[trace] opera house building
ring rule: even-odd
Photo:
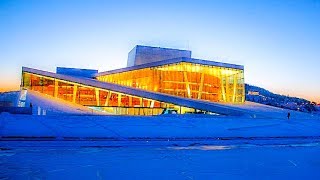
[[[198,112],[217,114],[234,114],[238,112],[225,108],[223,104],[241,104],[245,101],[244,67],[240,65],[197,59],[191,58],[191,51],[174,49],[144,46],[138,45],[131,50],[128,56],[127,67],[119,69],[103,72],[98,72],[97,70],[57,67],[56,73],[25,67],[22,68],[22,75],[21,88],[34,91],[67,101],[92,108],[107,114],[130,115],[156,115],[161,113],[165,109],[175,109],[180,114]]]

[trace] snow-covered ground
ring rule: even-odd
[[[129,138],[169,138],[173,139],[178,138],[204,138],[233,137],[295,137],[320,136],[320,116],[312,114],[299,112],[290,111],[291,115],[289,121],[286,116],[288,111],[283,109],[249,102],[243,105],[225,105],[235,107],[251,114],[251,116],[242,117],[205,115],[200,114],[172,115],[164,115],[144,117],[142,116],[111,116],[106,115],[102,116],[88,108],[68,102],[37,93],[29,91],[27,97],[26,104],[32,103],[33,107],[34,115],[22,115],[0,114],[0,134],[1,138],[26,137],[38,138],[47,137],[51,137],[60,139],[73,137],[74,138],[107,138],[123,140]],[[45,110],[45,115],[37,115],[40,108],[40,114]]]
[[[244,105],[230,105],[248,112],[251,116],[241,117],[202,115],[173,115],[144,117],[140,116],[101,116],[87,108],[34,93],[30,93],[27,98],[26,104],[33,102],[34,114],[38,113],[38,107],[46,111],[46,115],[13,115],[5,113],[0,114],[0,179],[151,179],[294,179],[320,179],[320,116],[311,114],[291,111],[291,120],[286,119],[287,110],[248,102]]]
[[[144,117],[138,116],[134,117],[126,116],[111,116],[81,115],[54,115],[48,116],[14,115],[6,114],[0,116],[0,136],[3,138],[8,137],[47,137],[62,138],[66,137],[85,138],[95,138],[100,137],[116,139],[120,140],[130,138],[169,138],[173,139],[178,138],[198,138],[235,137],[281,137],[320,136],[320,120],[316,119],[299,119],[293,118],[289,120],[285,119],[260,119],[233,117],[229,117],[203,116],[197,117],[197,115],[191,116],[178,115],[172,116],[164,116]]]
[[[40,147],[18,148],[3,150],[0,151],[0,178],[3,179],[75,179],[229,179],[262,179],[319,179],[320,175],[320,160],[319,156],[320,150],[320,146],[306,146],[302,145],[292,146],[285,145],[267,146],[253,146],[247,145],[230,147],[226,146],[207,146],[200,148],[178,148],[170,146],[154,147],[114,147],[110,146],[100,147],[84,147],[76,148]]]

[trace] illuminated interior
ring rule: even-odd
[[[240,113],[226,106],[222,103],[242,104],[245,100],[244,67],[240,65],[230,64],[191,58],[191,51],[184,50],[155,47],[137,45],[129,52],[128,59],[128,66],[125,68],[103,72],[99,72],[93,69],[85,69],[58,67],[56,73],[48,72],[25,67],[22,68],[22,80],[21,87],[35,91],[67,101],[89,107],[96,110],[103,111],[110,114],[131,115],[155,115],[164,112],[173,112],[182,114],[187,113],[207,113],[225,115],[239,115]]]
[[[157,92],[169,94],[182,97],[205,100],[213,102],[238,103],[243,103],[245,99],[244,80],[244,74],[243,69],[230,68],[184,62],[181,62],[173,64],[169,64],[153,67],[144,68],[116,73],[111,73],[104,75],[100,75],[96,77],[98,80],[111,83],[115,83],[121,85]]]
[[[55,78],[36,74],[27,72],[22,72],[22,82],[21,86],[26,89],[38,92],[54,97],[62,99],[66,101],[90,107],[96,110],[103,111],[110,114],[127,115],[157,115],[161,113],[164,108],[169,108],[177,110],[177,113],[181,114],[198,111],[198,110],[173,104],[162,102],[155,100],[131,95],[117,92],[106,89],[98,88],[95,87]]]

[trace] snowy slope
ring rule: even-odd
[[[48,111],[46,116],[0,114],[0,178],[9,179],[319,179],[320,129],[320,117],[311,114],[292,112],[292,118],[288,121],[285,116],[287,112],[281,109],[253,103],[247,103],[243,105],[230,105],[252,115],[251,117],[238,117],[199,115],[175,115],[146,117],[138,116],[112,116],[88,115],[89,111],[71,103],[67,104],[35,93],[28,96],[28,101],[32,102],[35,107],[39,106]]]
[[[46,115],[50,115],[71,114],[102,114],[97,112],[96,112],[86,107],[73,103],[56,98],[51,97],[51,96],[32,91],[28,90],[27,94],[26,105],[27,106],[31,104],[29,103],[32,103],[33,109],[33,113],[34,115],[38,115],[38,114],[42,115],[44,110]]]
[[[14,115],[6,114],[0,116],[1,130],[1,138],[24,137],[49,137],[60,139],[74,137],[76,140],[80,138],[102,138],[118,140],[143,139],[172,139],[179,138],[200,139],[224,137],[288,137],[315,136],[320,137],[320,120],[314,119],[290,119],[289,121],[284,119],[256,119],[220,117],[211,116],[198,118],[196,117],[179,115],[177,116],[136,117],[124,116],[96,116],[72,115],[44,116]]]
[[[41,110],[41,115],[43,110],[45,110],[47,115],[66,114],[93,114],[98,115],[96,114],[107,115],[104,113],[93,111],[93,110],[83,106],[66,101],[36,92],[28,90],[27,100],[26,101],[26,105],[30,105],[30,101],[33,105],[33,114],[38,114],[39,106]],[[290,112],[291,118],[308,119],[320,119],[320,115],[302,112],[295,111],[261,104],[247,101],[243,104],[230,104],[220,103],[225,109],[229,108],[241,112],[248,117],[255,118],[270,118],[287,119],[287,113]]]
[[[236,107],[239,111],[239,109],[246,113],[251,115],[251,117],[256,118],[271,118],[286,119],[287,117],[288,112],[290,112],[291,116],[290,115],[291,118],[302,119],[320,119],[320,116],[317,114],[308,113],[285,109],[267,105],[247,101],[243,104],[225,104],[225,106],[229,106],[234,108]]]
[[[288,110],[249,102],[244,105],[231,105],[223,104],[226,106],[231,106],[251,115],[251,117],[236,117],[201,115],[187,115],[157,116],[148,117],[132,116],[97,116],[97,112],[93,112],[85,107],[53,98],[52,97],[29,91],[26,104],[32,102],[35,115],[39,107],[47,112],[45,116],[29,115],[22,115],[0,114],[0,135],[2,138],[23,137],[50,137],[54,139],[75,138],[105,138],[121,140],[157,138],[164,139],[187,138],[196,139],[226,137],[283,137],[320,136],[320,116],[307,113],[292,111],[290,121],[286,117]]]

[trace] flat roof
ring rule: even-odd
[[[198,64],[204,65],[221,67],[226,68],[230,68],[235,69],[244,70],[244,66],[242,65],[240,65],[225,63],[213,61],[198,59],[181,57],[179,58],[177,58],[159,61],[150,63],[144,64],[128,67],[118,69],[107,71],[101,72],[96,74],[96,77],[106,75],[117,73],[119,73],[129,71],[146,68],[155,67],[170,64],[174,64],[178,63],[183,62]]]
[[[143,45],[137,45],[132,49],[141,47],[146,48],[152,48],[161,49],[168,50],[181,51],[185,51],[192,52],[190,50],[178,49],[174,48],[160,47],[153,46]]]

